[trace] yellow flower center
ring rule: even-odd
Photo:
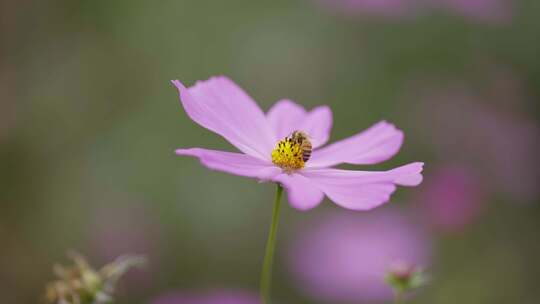
[[[272,153],[272,162],[288,173],[304,168],[306,162],[311,154],[311,144],[303,132],[295,131],[290,136],[286,137],[277,143]]]

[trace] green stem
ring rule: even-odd
[[[394,303],[397,304],[401,304],[405,302],[404,299],[404,295],[402,291],[396,291],[395,294],[395,299]]]
[[[260,281],[260,288],[261,304],[270,304],[270,294],[272,274],[272,269],[277,233],[277,228],[279,220],[281,203],[281,198],[283,190],[282,186],[278,183],[276,193],[273,209],[271,224],[266,245],[265,255],[263,263]]]

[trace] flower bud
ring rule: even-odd
[[[45,298],[47,303],[54,304],[102,304],[111,303],[115,284],[118,279],[130,268],[144,263],[144,259],[136,256],[123,256],[108,264],[99,270],[96,270],[91,267],[83,256],[74,253],[69,255],[73,261],[73,265],[69,266],[55,265],[54,272],[57,277],[57,279],[49,283],[46,288]]]
[[[387,273],[385,279],[387,283],[391,286],[397,296],[401,296],[403,294],[421,287],[426,284],[427,280],[426,276],[424,271],[416,266],[404,263],[398,263],[393,265]]]

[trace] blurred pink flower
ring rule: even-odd
[[[443,10],[476,21],[497,23],[509,20],[512,14],[512,6],[510,0],[312,0],[318,5],[326,10],[336,12],[345,15],[369,15],[387,17],[399,17],[419,15],[424,15],[432,11]]]
[[[203,293],[198,293],[182,292],[180,291],[167,293],[160,296],[151,301],[151,304],[256,304],[260,303],[257,295],[246,291],[222,290]]]
[[[227,77],[213,77],[206,81],[199,82],[187,89],[178,79],[172,82],[179,90],[181,102],[189,117],[202,126],[222,136],[243,153],[236,153],[196,148],[176,150],[176,154],[197,157],[205,167],[232,174],[254,178],[263,181],[271,181],[282,184],[287,190],[289,201],[294,208],[306,210],[317,206],[323,199],[325,195],[337,204],[348,209],[365,210],[373,208],[389,200],[397,185],[406,186],[415,186],[421,183],[423,163],[417,162],[386,171],[376,172],[335,169],[330,167],[343,163],[356,164],[372,164],[379,163],[390,158],[397,153],[403,141],[403,132],[397,129],[392,124],[382,121],[363,132],[320,149],[328,141],[332,122],[332,115],[329,107],[323,105],[308,112],[301,106],[289,100],[280,100],[265,114],[253,100],[238,86]],[[294,139],[293,131],[301,131],[307,133],[307,139],[302,142],[309,142],[314,151],[307,151],[301,143]]]
[[[442,7],[462,16],[479,21],[496,22],[506,21],[510,19],[512,14],[511,0],[435,0],[439,2]]]
[[[290,269],[303,292],[314,299],[324,300],[328,303],[349,303],[386,301],[392,299],[392,291],[385,281],[385,274],[400,267],[415,268],[420,269],[428,265],[430,258],[429,243],[422,229],[411,222],[403,214],[384,207],[361,217],[342,211],[328,214],[310,224],[305,225],[297,237],[292,240],[289,256]]]
[[[97,258],[102,261],[108,261],[125,254],[135,254],[144,256],[147,260],[142,271],[128,273],[125,280],[127,287],[131,293],[135,293],[138,287],[143,286],[147,287],[152,284],[151,276],[149,273],[155,272],[159,263],[160,245],[160,225],[157,216],[142,204],[133,204],[128,207],[113,206],[109,205],[98,209],[89,228],[88,234],[89,239],[87,252],[92,256]]]
[[[538,197],[540,180],[540,170],[538,164],[538,155],[540,155],[540,127],[525,115],[519,115],[506,110],[501,111],[484,103],[481,98],[462,88],[450,88],[446,90],[436,90],[425,97],[423,102],[419,103],[420,111],[416,114],[423,119],[416,119],[414,124],[420,124],[417,129],[426,132],[426,143],[435,148],[439,158],[460,163],[473,170],[488,188],[487,190],[500,193],[510,199],[529,203]],[[516,102],[514,99],[507,102]]]
[[[323,8],[343,14],[348,15],[367,14],[381,16],[402,16],[414,12],[417,7],[417,1],[405,0],[314,0],[317,4]]]
[[[109,260],[121,255],[128,253],[132,253],[144,255],[157,255],[157,250],[159,247],[159,223],[149,210],[140,205],[132,205],[125,208],[121,208],[117,206],[107,206],[107,208],[98,209],[94,222],[91,226],[90,236],[91,246],[97,256],[105,260]]]
[[[484,206],[486,195],[483,190],[483,186],[473,173],[465,167],[459,166],[445,166],[436,169],[430,173],[429,181],[422,188],[416,201],[419,205],[418,211],[424,215],[424,219],[434,226],[442,230],[449,231],[459,230],[472,223],[480,214]]]

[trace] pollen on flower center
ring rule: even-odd
[[[311,143],[305,133],[300,131],[294,131],[290,136],[286,137],[277,143],[272,153],[272,162],[287,172],[291,172],[303,168],[310,157],[312,148]]]

